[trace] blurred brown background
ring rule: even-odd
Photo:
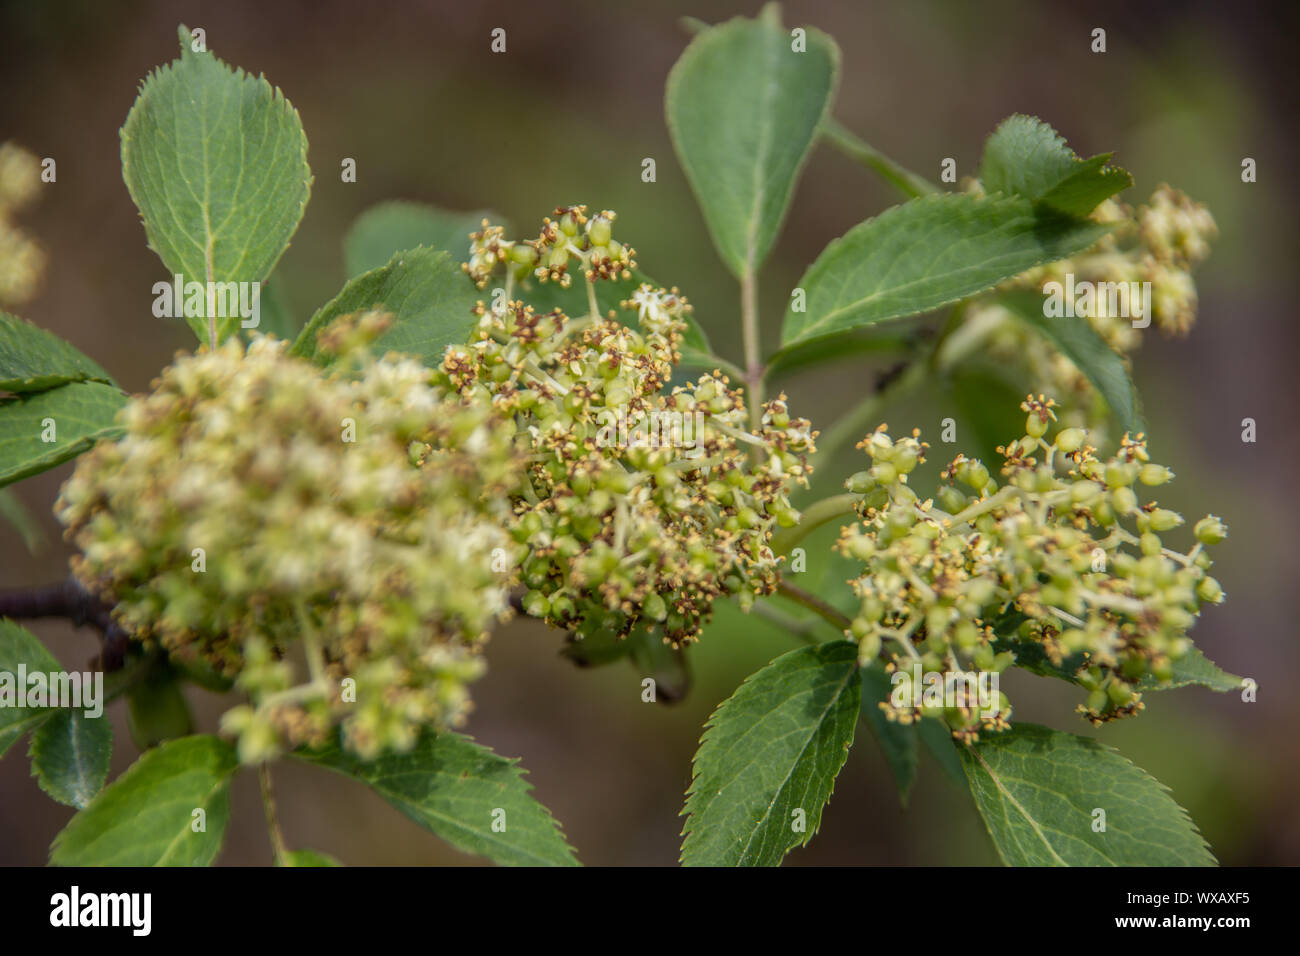
[[[786,25],[812,24],[834,35],[844,52],[836,116],[875,145],[933,179],[943,156],[956,157],[960,176],[975,173],[984,137],[1011,111],[1040,114],[1085,155],[1112,149],[1137,180],[1131,203],[1165,180],[1210,205],[1222,233],[1199,277],[1201,318],[1187,341],[1148,340],[1135,365],[1157,456],[1180,476],[1161,501],[1193,517],[1213,510],[1232,527],[1214,570],[1229,596],[1196,627],[1197,642],[1227,670],[1260,680],[1258,704],[1194,689],[1149,696],[1146,715],[1095,732],[1171,787],[1226,864],[1300,863],[1300,770],[1296,758],[1296,599],[1297,333],[1294,282],[1297,245],[1295,6],[1180,2],[916,2],[786,3]],[[157,2],[0,2],[0,136],[58,161],[58,180],[21,220],[52,257],[43,294],[21,312],[96,357],[128,390],[142,391],[176,350],[194,345],[186,327],[151,316],[151,284],[163,275],[120,178],[118,129],[146,72],[176,56],[175,25],[203,26],[216,54],[278,84],[302,114],[316,180],[306,215],[275,276],[302,321],[343,283],[341,235],[355,215],[382,198],[414,198],[456,209],[491,207],[523,226],[564,202],[613,208],[647,272],[686,291],[721,355],[739,357],[736,285],[717,261],[676,161],[662,119],[662,82],[688,38],[676,21],[685,13],[710,21],[758,11],[756,2],[567,3]],[[690,656],[696,685],[686,702],[670,707],[640,703],[638,674],[626,665],[580,672],[557,656],[562,636],[527,622],[495,635],[468,732],[505,755],[517,756],[587,864],[671,864],[676,860],[682,796],[702,721],[748,672],[795,644],[760,621],[727,613]],[[927,762],[905,813],[877,746],[863,727],[815,841],[790,864],[977,864],[997,859],[971,805]],[[329,852],[350,863],[418,864],[468,861],[354,783],[294,765],[275,770],[288,842]],[[816,149],[763,280],[766,342],[775,342],[787,291],[828,240],[896,199],[865,171],[824,147]],[[41,794],[18,747],[0,762],[0,864],[38,864],[70,813]],[[9,526],[0,527],[0,587],[47,583],[64,575],[67,553],[48,510],[70,464],[16,487],[50,539],[34,558]],[[854,362],[785,382],[795,410],[821,424],[872,386],[870,364]],[[1019,716],[1083,734],[1094,732],[1071,713],[1079,695],[1067,687],[1026,676],[1007,684]],[[266,864],[271,857],[252,775],[237,780],[234,819],[221,863]],[[70,668],[95,651],[94,634],[43,621],[34,628]],[[938,394],[891,412],[894,426],[935,428],[944,410]],[[117,704],[114,775],[135,757]],[[201,727],[210,731],[223,707],[214,696],[194,692]],[[339,182],[341,158],[357,159],[358,183]],[[492,28],[507,29],[507,54],[488,52]],[[1240,442],[1240,420],[1258,420],[1258,444]],[[1107,29],[1108,53],[1089,52],[1090,31]],[[658,183],[641,183],[640,161],[657,158]],[[1241,184],[1240,162],[1255,157],[1259,182]]]

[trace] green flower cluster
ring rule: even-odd
[[[1174,664],[1193,650],[1187,633],[1202,605],[1224,599],[1204,549],[1227,536],[1221,521],[1209,515],[1195,525],[1196,544],[1185,553],[1167,547],[1161,537],[1184,523],[1179,514],[1139,499],[1138,488],[1161,486],[1173,477],[1168,468],[1150,461],[1143,436],[1125,437],[1115,457],[1098,459],[1085,431],[1068,427],[1047,440],[1054,402],[1031,396],[1021,407],[1028,412],[1025,435],[1005,446],[1001,485],[981,462],[960,455],[943,471],[944,482],[934,499],[920,500],[906,481],[927,450],[918,433],[894,441],[883,425],[859,445],[872,457],[872,467],[849,478],[848,489],[861,495],[861,521],[845,529],[837,548],[864,566],[853,587],[862,600],[850,628],[865,662],[882,656],[890,668],[907,669],[917,659],[925,671],[942,673],[1001,672],[1015,662],[1053,667],[1089,691],[1080,712],[1095,724],[1141,711],[1140,684],[1170,681]],[[907,722],[924,715],[942,716],[958,739],[973,740],[979,731],[1005,728],[1010,711],[1004,699],[998,713],[985,715],[969,707],[904,709],[881,704],[889,717]]]
[[[125,436],[82,456],[55,509],[82,554],[72,561],[75,575],[115,607],[115,615],[131,634],[190,664],[201,662],[234,679],[252,701],[225,714],[223,729],[238,736],[242,759],[253,763],[303,743],[320,744],[339,726],[346,745],[362,757],[411,747],[423,725],[457,724],[470,706],[465,685],[483,671],[479,652],[487,627],[507,608],[506,577],[493,567],[508,546],[502,497],[517,468],[510,431],[487,407],[471,408],[434,383],[431,369],[395,353],[375,360],[361,348],[384,329],[389,318],[373,314],[343,319],[321,334],[322,347],[341,354],[328,371],[288,354],[285,342],[256,335],[247,349],[237,340],[178,359],[163,372],[150,394],[132,400],[121,415]]]
[[[792,527],[799,519],[787,496],[795,483],[806,482],[814,435],[807,420],[791,418],[783,396],[765,405],[752,431],[742,394],[718,371],[666,392],[679,351],[688,303],[675,291],[641,286],[622,307],[637,314],[637,329],[596,313],[572,319],[558,310],[539,314],[519,300],[478,307],[481,318],[475,339],[468,347],[448,349],[443,366],[447,380],[468,403],[493,407],[514,421],[528,464],[513,497],[512,529],[526,613],[585,636],[607,630],[626,637],[639,623],[656,628],[673,646],[696,639],[718,596],[736,594],[743,608],[775,588],[778,559],[767,544],[773,526]],[[593,227],[614,214],[606,213],[585,223],[592,243],[608,238]],[[592,266],[588,282],[608,277]]]
[[[607,210],[591,217],[586,216],[586,205],[555,208],[556,219],[545,218],[537,240],[509,240],[504,237],[504,228],[483,220],[481,231],[471,234],[470,259],[461,266],[479,288],[485,288],[490,277],[503,270],[515,281],[532,276],[542,282],[553,281],[566,288],[572,283],[571,265],[576,261],[580,270],[589,282],[603,279],[630,278],[635,265],[635,250],[625,246],[612,237],[612,226],[617,214]]]

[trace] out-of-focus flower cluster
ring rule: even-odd
[[[12,143],[0,143],[0,304],[12,307],[25,303],[35,295],[44,273],[46,262],[45,254],[37,243],[14,223],[14,216],[35,198],[41,183],[41,166],[37,157]]]
[[[177,357],[147,395],[133,399],[121,415],[126,435],[82,456],[55,509],[80,551],[72,570],[86,586],[116,606],[115,615],[131,634],[189,662],[198,659],[234,679],[251,700],[224,715],[223,729],[238,736],[242,759],[253,763],[300,744],[322,744],[339,726],[345,745],[363,757],[410,747],[423,726],[456,724],[470,707],[466,685],[484,669],[479,652],[486,630],[507,604],[499,560],[506,550],[504,490],[518,469],[511,430],[485,405],[469,407],[432,381],[434,371],[395,353],[375,360],[363,349],[389,321],[374,313],[340,320],[319,337],[323,348],[342,353],[329,371],[289,355],[284,342],[255,335],[247,349],[233,338],[215,350]]]
[[[1026,289],[1041,291],[1047,283],[1058,283],[1067,288],[1083,288],[1085,283],[1103,291],[1091,299],[1074,302],[1079,320],[1085,320],[1117,353],[1126,356],[1140,345],[1142,329],[1134,327],[1133,303],[1127,309],[1110,310],[1109,282],[1123,285],[1150,283],[1149,323],[1166,335],[1186,335],[1195,321],[1198,300],[1193,270],[1210,255],[1210,242],[1217,234],[1217,225],[1207,208],[1167,185],[1160,185],[1145,204],[1135,209],[1110,198],[1098,206],[1090,218],[1115,228],[1087,252],[1028,271],[997,290]],[[1098,426],[1104,419],[1106,405],[1079,369],[1041,336],[1018,319],[992,297],[975,301],[965,313],[965,324],[983,330],[989,356],[1027,368],[1033,389],[1058,396],[1063,400],[1062,421],[1073,426]]]
[[[999,482],[982,462],[959,455],[942,473],[946,481],[934,499],[920,500],[906,482],[927,448],[918,435],[893,440],[883,425],[860,445],[872,457],[872,467],[849,478],[848,489],[862,494],[860,522],[844,529],[837,549],[864,565],[853,585],[861,600],[850,629],[865,662],[882,656],[890,668],[906,671],[917,658],[925,671],[941,673],[1000,672],[1015,662],[1049,665],[1069,674],[1089,693],[1079,712],[1096,724],[1141,711],[1140,681],[1168,682],[1174,665],[1194,649],[1187,633],[1202,605],[1223,600],[1220,584],[1207,574],[1211,561],[1204,548],[1226,538],[1226,527],[1212,515],[1194,525],[1195,542],[1187,552],[1168,547],[1162,537],[1184,524],[1180,514],[1139,499],[1138,489],[1163,485],[1173,477],[1169,469],[1150,460],[1143,436],[1126,436],[1114,458],[1098,459],[1085,431],[1071,426],[1048,438],[1054,402],[1031,396],[1021,407],[1028,412],[1025,435],[999,449],[1006,457]],[[889,701],[881,705],[890,717],[907,723],[923,715],[942,717],[957,739],[973,740],[981,730],[1005,729],[1011,711],[1004,697],[996,715],[968,707],[895,709]]]
[[[679,350],[689,304],[678,292],[642,285],[622,307],[636,313],[636,329],[595,312],[572,318],[557,310],[540,314],[521,301],[498,301],[491,309],[480,304],[481,321],[472,344],[448,350],[443,366],[446,377],[468,403],[490,406],[514,421],[529,464],[514,495],[513,535],[527,613],[583,636],[606,630],[625,636],[639,623],[654,627],[674,646],[696,639],[718,596],[737,594],[743,608],[775,588],[778,561],[766,542],[774,525],[790,527],[799,519],[787,496],[795,483],[805,482],[814,436],[807,420],[791,418],[783,396],[766,404],[752,430],[742,395],[718,371],[665,393]],[[613,219],[611,212],[584,221],[573,208],[543,228],[541,245],[553,240],[584,259],[589,283],[613,276],[591,261],[613,242],[601,225]],[[569,233],[578,226],[584,227],[592,248],[574,244]],[[471,276],[484,267],[494,251],[469,264]],[[477,257],[492,227],[474,237]]]

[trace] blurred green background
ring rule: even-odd
[[[1140,202],[1163,180],[1210,205],[1222,234],[1199,275],[1200,319],[1188,340],[1149,338],[1135,361],[1156,457],[1180,476],[1160,501],[1194,517],[1211,510],[1227,520],[1233,536],[1215,552],[1228,603],[1205,613],[1194,634],[1212,660],[1261,682],[1257,704],[1194,689],[1149,696],[1145,715],[1094,731],[1071,712],[1080,699],[1074,689],[1025,675],[1005,683],[1018,717],[1101,737],[1173,789],[1226,865],[1300,863],[1300,768],[1294,736],[1300,709],[1293,608],[1297,567],[1297,333],[1294,282],[1297,257],[1295,7],[1177,2],[910,2],[785,4],[785,22],[829,31],[844,51],[836,117],[879,148],[934,180],[944,156],[957,159],[959,176],[975,173],[984,137],[1011,111],[1033,112],[1056,126],[1082,155],[1111,150],[1138,182],[1122,199]],[[634,244],[647,274],[683,288],[721,355],[739,359],[737,286],[717,260],[670,145],[662,114],[663,79],[688,39],[677,19],[687,14],[709,21],[758,12],[756,3],[572,3],[146,2],[0,2],[0,136],[58,161],[58,180],[21,219],[51,255],[44,292],[20,312],[96,357],[128,390],[142,391],[175,351],[195,344],[184,325],[153,318],[151,285],[163,275],[120,178],[118,129],[147,70],[176,57],[175,24],[205,27],[209,47],[227,61],[267,75],[300,110],[316,180],[306,215],[274,278],[302,321],[343,284],[342,233],[374,201],[405,197],[456,209],[493,208],[524,229],[564,202],[618,210],[619,237]],[[689,657],[696,685],[682,704],[642,704],[639,674],[626,665],[582,672],[557,655],[563,635],[518,621],[494,636],[468,731],[503,754],[518,757],[587,864],[670,864],[676,860],[682,795],[702,721],[746,674],[796,643],[766,623],[726,610]],[[876,743],[864,726],[813,844],[790,855],[789,864],[983,864],[997,861],[971,803],[928,761],[905,812]],[[296,765],[275,770],[287,840],[363,865],[470,862],[354,783]],[[896,200],[882,183],[826,147],[816,149],[761,285],[766,342],[774,344],[789,290],[827,241]],[[38,864],[70,813],[40,793],[18,748],[0,763],[0,864]],[[11,527],[0,527],[0,587],[44,584],[65,575],[68,552],[48,511],[70,464],[16,487],[49,539],[34,557]],[[783,381],[795,411],[824,426],[872,387],[882,363],[856,359]],[[234,821],[221,863],[262,865],[271,859],[253,778],[236,781]],[[95,635],[56,621],[33,627],[70,668],[95,654]],[[951,410],[938,387],[889,412],[892,426],[934,430]],[[118,735],[114,775],[134,758],[119,703],[111,713]],[[194,691],[200,727],[211,731],[223,704]],[[827,494],[854,465],[846,461],[818,475]],[[1259,182],[1240,183],[1240,161],[1256,158]],[[1090,31],[1107,29],[1108,53],[1090,53]],[[506,28],[507,53],[489,53],[489,33]],[[1258,421],[1258,443],[1240,442],[1241,419]],[[342,158],[357,160],[358,182],[339,182]],[[640,181],[642,158],[657,159],[657,183]]]

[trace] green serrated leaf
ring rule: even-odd
[[[1101,201],[1133,185],[1132,176],[1123,169],[1106,165],[1112,154],[1103,154],[1082,161],[1052,127],[1035,117],[1015,114],[1003,121],[986,142],[981,168],[981,179],[986,193],[1016,194],[1064,215],[1080,218],[1087,216]]]
[[[984,735],[975,746],[958,748],[976,803],[1004,863],[1015,866],[1210,866],[1216,863],[1201,834],[1164,786],[1113,749],[1093,740],[1022,722],[1008,732]],[[1103,833],[1096,830],[1097,809],[1105,812]]]
[[[736,277],[755,274],[770,250],[787,211],[798,175],[810,150],[818,125],[827,113],[838,75],[839,52],[832,39],[815,30],[806,29],[806,50],[795,51],[791,33],[780,25],[773,5],[758,19],[737,18],[703,31],[693,39],[671,71],[666,85],[665,112],[675,148],[721,258]]]
[[[229,814],[229,784],[239,764],[233,747],[213,735],[199,735],[170,741],[146,753],[80,811],[56,837],[51,852],[51,864],[75,866],[209,865],[221,849]]]
[[[371,207],[357,218],[347,232],[344,243],[345,269],[349,279],[387,264],[397,252],[423,246],[431,249],[448,252],[456,263],[467,261],[470,242],[468,234],[478,231],[484,218],[510,231],[509,224],[490,211],[454,212],[421,203],[397,200],[383,202]]]
[[[1122,357],[1112,349],[1093,328],[1088,319],[1044,315],[1044,296],[1028,289],[1002,295],[1001,301],[1019,318],[1042,334],[1084,374],[1105,400],[1122,430],[1135,435],[1144,430],[1137,393]]]
[[[218,60],[211,52],[193,52],[189,30],[180,27],[181,58],[157,69],[147,77],[121,131],[123,177],[143,220],[149,242],[171,275],[181,275],[184,282],[260,282],[266,278],[283,254],[302,217],[313,179],[306,159],[307,143],[297,111],[264,77],[253,77]],[[201,342],[221,341],[238,328],[238,317],[186,317]]]
[[[862,670],[861,712],[874,734],[894,775],[902,805],[906,807],[919,764],[919,744],[918,727],[888,720],[878,705],[890,696],[893,686],[890,678],[881,667],[874,666]]]
[[[116,387],[97,382],[73,382],[49,390],[0,401],[0,487],[42,472],[84,453],[101,439],[118,437],[123,431],[115,422],[116,413],[128,400]],[[54,440],[47,443],[43,438],[52,436]]]
[[[313,316],[291,348],[292,353],[320,361],[316,337],[319,331],[340,316],[373,309],[381,309],[394,315],[394,324],[373,346],[378,353],[392,350],[416,356],[432,367],[441,364],[447,345],[467,343],[477,320],[472,311],[482,295],[446,252],[421,247],[397,253],[388,264],[349,281],[340,293]]]
[[[1138,691],[1154,691],[1176,689],[1188,686],[1201,686],[1220,693],[1238,691],[1243,688],[1244,678],[1225,672],[1209,659],[1197,648],[1193,648],[1187,655],[1172,664],[1172,673],[1169,683],[1161,683],[1149,675],[1136,685]]]
[[[103,368],[65,341],[25,320],[0,311],[0,392],[21,393],[39,392],[71,382],[95,381],[111,385],[115,384]]]
[[[38,672],[47,674],[62,670],[60,663],[34,634],[6,618],[0,618],[0,711],[0,757],[27,732],[38,727],[54,713],[53,708],[33,708],[18,706],[18,695],[25,695],[27,689],[18,685],[19,666],[23,666],[28,674]]]
[[[1040,676],[1055,678],[1078,685],[1077,672],[1087,661],[1087,656],[1082,652],[1066,657],[1058,665],[1048,658],[1040,645],[1032,642],[1020,642],[1015,639],[1015,630],[1024,616],[1013,612],[993,625],[997,638],[992,646],[996,652],[1011,651],[1016,654],[1015,666]],[[1224,671],[1211,661],[1197,648],[1192,648],[1184,657],[1172,663],[1170,681],[1162,682],[1149,673],[1134,686],[1140,692],[1178,689],[1187,686],[1201,686],[1217,692],[1230,692],[1242,689],[1244,679]]]
[[[1091,246],[1110,229],[1105,225],[1037,215],[1030,201],[1017,197],[980,198],[969,194],[941,194],[917,198],[851,228],[844,236],[831,242],[798,283],[806,292],[805,311],[787,310],[783,328],[784,346],[901,317],[923,313],[990,288],[1033,267],[1064,258]]]
[[[342,863],[330,855],[311,850],[298,850],[286,851],[276,863],[282,867],[342,867]]]
[[[102,789],[108,773],[113,743],[112,725],[103,714],[95,718],[87,717],[83,710],[59,709],[33,733],[29,751],[32,771],[42,790],[59,803],[83,809]]]
[[[409,754],[387,754],[367,763],[336,746],[320,751],[297,751],[295,756],[353,778],[369,786],[406,815],[464,852],[482,855],[504,865],[578,865],[573,852],[549,811],[530,794],[531,787],[517,761],[504,758],[465,736],[450,732],[426,734]]]
[[[681,861],[684,865],[778,865],[791,848],[806,844],[817,831],[823,810],[852,744],[862,699],[856,645],[848,641],[832,641],[786,653],[750,676],[710,717],[693,762],[693,779],[687,794]]]

